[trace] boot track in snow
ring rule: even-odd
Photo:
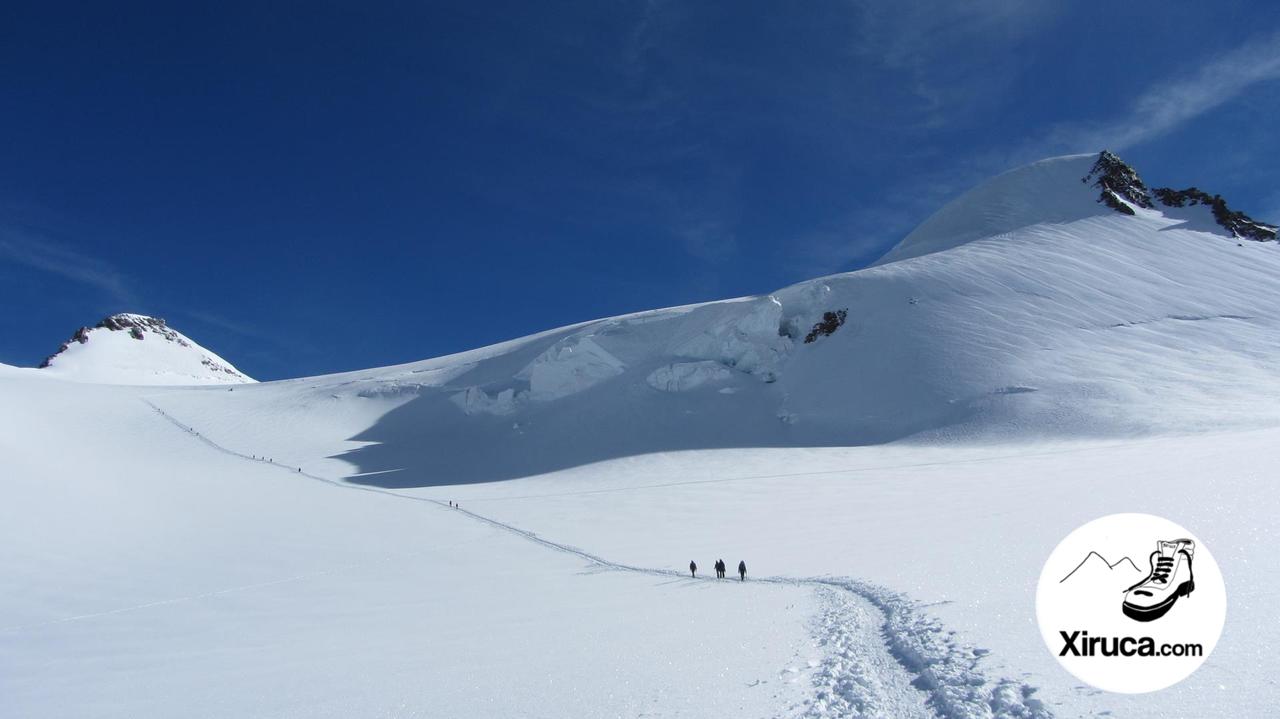
[[[828,656],[811,674],[817,694],[798,709],[800,716],[821,719],[832,717],[867,717],[963,719],[1009,718],[1050,719],[1053,713],[1034,696],[1035,688],[1009,679],[989,680],[978,665],[985,653],[963,644],[936,619],[922,612],[917,604],[904,595],[873,584],[846,577],[793,578],[777,576],[756,578],[752,582],[810,588],[817,592],[823,608],[813,627]],[[218,452],[279,468],[292,475],[343,489],[374,493],[427,504],[462,515],[557,552],[573,555],[599,568],[692,581],[682,571],[637,566],[613,561],[576,547],[548,540],[532,532],[438,500],[401,493],[387,489],[351,484],[236,451],[219,444],[144,399],[162,418]]]

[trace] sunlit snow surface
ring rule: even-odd
[[[45,362],[40,374],[72,381],[108,384],[151,385],[220,385],[250,383],[254,381],[222,358],[165,324],[165,320],[123,312],[108,318],[94,327],[85,327]]]
[[[0,439],[4,463],[0,610],[0,716],[954,716],[1267,716],[1279,703],[1276,596],[1280,394],[1279,247],[1226,237],[1200,221],[1140,209],[1130,218],[1098,204],[1083,178],[1093,155],[1023,167],[945,208],[877,267],[804,283],[763,296],[587,322],[459,355],[389,368],[226,389],[76,385],[0,367]],[[1156,695],[1118,696],[1086,689],[1056,665],[1034,626],[1034,589],[1043,561],[1061,538],[1084,521],[1115,512],[1154,512],[1187,527],[1212,549],[1227,581],[1227,627],[1213,655],[1190,680]],[[749,564],[748,583],[684,578],[690,558],[708,575],[716,558]],[[848,308],[847,321],[831,335],[802,341],[824,312]]]

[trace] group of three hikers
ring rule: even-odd
[[[716,571],[717,578],[724,578],[726,571],[726,565],[723,559],[718,559],[715,563],[714,567]],[[745,581],[746,568],[745,561],[740,561],[738,567],[738,572],[740,576],[740,581]],[[690,561],[689,568],[692,577],[696,577],[697,566],[695,561]]]

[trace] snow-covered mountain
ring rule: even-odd
[[[129,313],[120,313],[105,318],[92,327],[82,327],[53,354],[44,360],[39,368],[52,376],[72,381],[108,384],[161,385],[240,384],[255,381],[218,356],[167,325],[164,319]]]
[[[1280,382],[1272,369],[1280,359],[1280,312],[1267,300],[1280,286],[1280,247],[1268,240],[1276,231],[1198,190],[1150,190],[1136,171],[1110,152],[1047,159],[994,177],[945,206],[870,268],[799,283],[768,294],[590,321],[452,356],[289,383],[258,397],[279,396],[283,414],[323,412],[356,443],[335,449],[353,474],[394,472],[398,481],[412,484],[503,479],[654,451],[737,447],[865,445],[897,440],[1106,437],[1280,424]],[[231,365],[154,319],[121,314],[80,332],[45,364],[60,376],[87,381],[184,384],[251,381]],[[320,410],[295,401],[299,384],[327,403]]]
[[[998,176],[945,206],[871,268],[799,283],[769,294],[591,321],[464,353],[405,365],[297,381],[279,390],[283,413],[298,411],[298,383],[326,403],[326,411],[360,443],[341,455],[355,474],[395,470],[396,481],[414,484],[502,479],[654,451],[737,447],[865,445],[897,440],[1114,437],[1280,424],[1279,311],[1268,299],[1280,288],[1280,245],[1246,239],[1218,223],[1209,205],[1164,206],[1133,171],[1110,152],[1048,159]],[[376,421],[342,403],[351,398],[381,402]]]
[[[117,386],[181,376],[180,383],[243,375],[156,320],[128,315],[86,332],[39,371],[0,367],[0,442],[4,459],[0,572],[14,587],[0,597],[0,693],[15,716],[370,716],[885,716],[902,717],[1267,716],[1280,701],[1271,649],[1280,639],[1268,597],[1280,591],[1273,475],[1280,470],[1280,339],[1280,251],[1272,229],[1200,190],[1149,190],[1135,170],[1110,153],[1049,159],[993,178],[940,210],[874,266],[749,297],[590,321],[459,354],[392,367],[236,387]],[[1036,632],[1033,587],[1053,546],[1080,523],[1122,510],[1179,517],[1212,551],[1233,585],[1225,635],[1201,671],[1168,691],[1132,696],[1094,692],[1063,671]],[[688,577],[690,558],[707,570],[717,557],[750,566],[745,583]],[[1094,555],[1080,571],[1124,575]],[[61,375],[113,386],[47,380]]]

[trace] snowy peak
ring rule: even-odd
[[[166,385],[233,384],[255,382],[228,362],[167,325],[165,319],[130,313],[120,313],[105,318],[92,327],[81,327],[56,352],[41,363],[40,368],[63,379],[106,384],[157,384]]]
[[[1257,221],[1242,212],[1231,209],[1220,195],[1211,195],[1193,186],[1182,190],[1176,190],[1167,187],[1148,189],[1136,171],[1113,153],[1103,150],[1089,173],[1081,182],[1090,183],[1101,191],[1098,201],[1123,214],[1135,215],[1134,206],[1147,209],[1158,209],[1167,214],[1169,209],[1192,207],[1200,205],[1209,208],[1214,222],[1233,237],[1258,241],[1276,240],[1277,227]]]
[[[1096,161],[1088,174],[1081,181],[1097,188],[1101,191],[1098,201],[1123,214],[1132,215],[1136,214],[1130,204],[1149,209],[1152,207],[1148,188],[1135,170],[1110,151],[1103,150],[1098,156]]]
[[[1185,228],[1256,241],[1276,240],[1277,227],[1230,208],[1222,197],[1191,187],[1184,190],[1148,187],[1136,169],[1108,150],[1096,153],[1051,158],[1008,171],[968,191],[935,213],[885,255],[877,264],[884,264],[942,251],[977,240],[1004,235],[1033,225],[1062,224],[1115,213],[1133,217],[1145,211],[1149,217],[1165,217],[1187,223]],[[1202,205],[1208,212],[1196,212]]]

